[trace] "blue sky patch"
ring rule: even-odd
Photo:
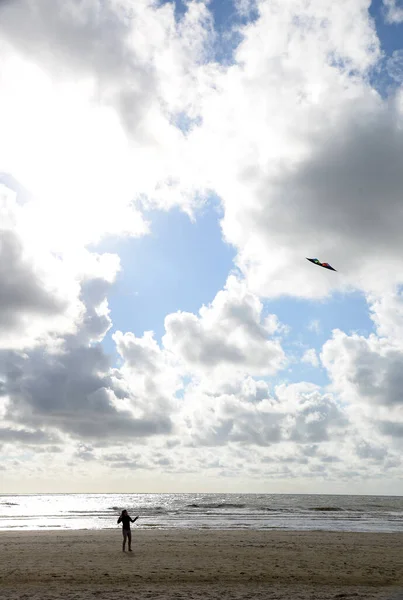
[[[198,214],[195,222],[178,209],[167,212],[152,212],[145,215],[151,223],[151,234],[142,238],[102,244],[102,251],[118,252],[121,259],[122,270],[109,297],[109,304],[114,325],[104,343],[109,352],[114,349],[111,335],[115,330],[132,331],[139,337],[147,330],[154,330],[158,342],[165,332],[164,321],[167,314],[178,311],[198,312],[202,305],[211,303],[216,294],[225,284],[228,275],[233,266],[234,249],[222,241],[219,214],[214,203],[209,205]]]

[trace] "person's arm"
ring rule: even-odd
[[[117,524],[118,524],[122,521],[122,517],[120,516],[118,519]]]
[[[133,523],[140,517],[136,516],[133,520],[131,517],[131,522]]]

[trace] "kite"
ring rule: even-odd
[[[317,258],[307,258],[307,260],[317,265],[333,271],[337,271],[328,263],[324,263],[320,262]]]

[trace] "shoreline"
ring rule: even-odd
[[[116,526],[116,530],[4,531],[0,532],[1,557],[0,564],[0,599],[16,600],[22,598],[60,599],[69,597],[82,600],[99,597],[105,600],[127,598],[128,590],[135,592],[138,599],[167,598],[199,599],[206,598],[250,598],[307,599],[348,598],[352,594],[357,598],[403,599],[403,533],[375,533],[307,531],[195,530],[164,530],[132,528],[132,553],[122,553],[122,533]]]
[[[143,525],[139,524],[134,528],[132,524],[132,531],[136,530],[140,531],[183,532],[189,532],[224,533],[227,531],[233,533],[285,533],[289,534],[296,533],[313,533],[331,535],[336,534],[345,535],[403,535],[403,530],[379,531],[369,530],[365,531],[359,530],[337,529],[297,529],[286,529],[283,527],[267,527],[260,529],[252,527],[209,527],[203,526],[187,527],[159,525]],[[93,528],[87,527],[83,527],[75,529],[55,525],[53,526],[42,526],[37,529],[19,529],[16,527],[4,528],[0,528],[0,537],[4,534],[19,534],[64,533],[71,534],[84,532],[89,533],[112,533],[121,527],[121,525],[117,526]]]

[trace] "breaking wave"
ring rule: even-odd
[[[191,503],[186,505],[187,508],[206,509],[215,509],[238,508],[246,508],[246,504],[242,503],[205,503],[199,504],[195,503]]]
[[[340,512],[344,511],[344,509],[339,507],[315,507],[307,509],[313,511],[326,512]]]

